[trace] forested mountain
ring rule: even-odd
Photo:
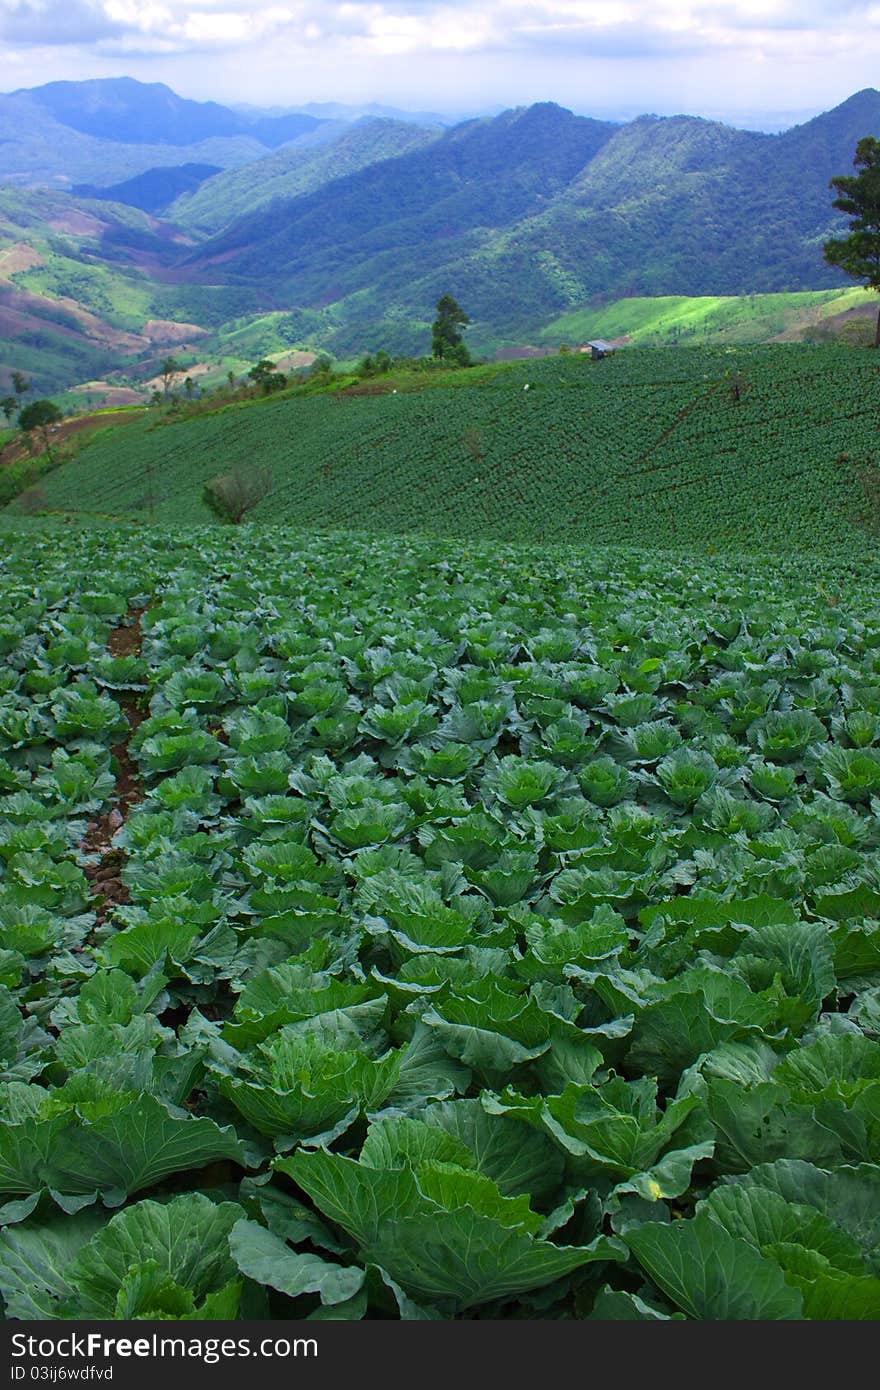
[[[852,283],[822,260],[822,243],[844,224],[833,208],[829,178],[849,171],[858,139],[880,133],[880,93],[870,88],[801,126],[775,135],[740,130],[701,118],[644,116],[625,124],[593,120],[547,102],[446,128],[386,119],[316,121],[292,142],[272,151],[259,141],[294,131],[286,115],[230,111],[210,103],[188,103],[166,88],[120,83],[57,84],[0,98],[0,183],[41,183],[53,192],[0,188],[0,288],[12,343],[0,366],[19,360],[52,390],[65,381],[63,334],[89,327],[88,354],[101,343],[101,372],[107,372],[104,325],[135,335],[146,373],[153,370],[152,321],[184,323],[207,353],[200,370],[237,370],[255,353],[326,350],[341,358],[379,349],[414,354],[425,352],[438,296],[452,292],[472,319],[468,340],[479,353],[552,339],[554,324],[625,297],[722,296],[828,290]],[[75,169],[92,168],[80,189],[91,202],[56,192],[62,162],[69,181]],[[198,145],[125,143],[137,132],[168,140],[200,137]],[[120,140],[106,137],[112,103],[118,103]]]
[[[184,257],[185,273],[198,280],[248,286],[257,304],[301,310],[304,333],[321,313],[329,345],[343,351],[379,336],[390,318],[396,346],[406,346],[406,320],[424,320],[438,294],[451,286],[474,318],[504,332],[527,332],[533,323],[597,296],[726,294],[824,288],[844,283],[840,274],[822,262],[821,243],[841,221],[831,206],[828,179],[850,166],[856,142],[865,134],[880,134],[880,93],[867,89],[832,111],[778,136],[744,132],[696,117],[643,117],[622,127],[578,117],[549,102],[456,126],[420,150],[376,164],[242,218]]]
[[[153,168],[122,182],[107,186],[84,184],[74,186],[70,191],[76,197],[121,203],[151,213],[163,213],[180,197],[190,195],[212,176],[222,172],[214,165],[188,163],[177,166]]]
[[[303,142],[287,147],[250,164],[218,173],[193,191],[183,193],[168,210],[169,217],[189,229],[209,235],[218,232],[239,219],[282,199],[286,200],[310,193],[325,184],[383,160],[391,159],[430,144],[442,134],[439,128],[383,118],[372,118],[337,127],[337,138],[312,145]]]

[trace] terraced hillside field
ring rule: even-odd
[[[393,380],[309,396],[290,395],[174,424],[136,425],[103,436],[42,484],[48,510],[175,523],[210,519],[200,494],[206,480],[229,469],[269,468],[274,487],[253,517],[315,527],[425,532],[524,541],[573,540],[727,546],[853,546],[870,517],[865,483],[880,457],[880,362],[870,350],[787,345],[736,349],[629,349],[597,364],[579,353],[501,367],[473,387],[468,372],[445,388],[394,391]]]
[[[263,528],[5,527],[0,583],[0,1290],[10,1319],[303,1318],[878,1319],[880,1311],[880,627],[876,563],[597,548],[557,549]]]

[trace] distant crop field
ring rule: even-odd
[[[336,533],[318,536],[288,528],[86,528],[6,525],[0,571],[0,1199],[0,1290],[9,1319],[498,1318],[816,1320],[880,1318],[880,623],[877,563],[612,548],[555,548]]]
[[[491,537],[514,541],[570,541],[785,548],[856,546],[875,520],[864,484],[880,454],[877,426],[880,380],[876,353],[844,348],[782,345],[732,349],[629,349],[597,364],[577,353],[460,374],[455,386],[396,390],[380,380],[354,391],[281,398],[171,425],[146,423],[98,439],[45,483],[46,505],[52,511],[195,523],[210,519],[200,495],[205,480],[231,469],[269,468],[274,486],[253,517],[310,526]]]

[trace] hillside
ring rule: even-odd
[[[440,134],[439,128],[373,117],[342,128],[337,138],[314,147],[296,145],[234,170],[224,171],[202,183],[196,191],[181,194],[168,209],[168,218],[197,233],[211,235],[241,218],[266,208],[273,203],[311,193],[326,184],[386,159],[392,159],[431,144]]]
[[[27,187],[48,185],[62,190],[80,182],[110,184],[128,179],[151,168],[189,163],[210,164],[226,169],[263,156],[267,148],[251,133],[210,137],[185,146],[168,145],[155,138],[135,145],[83,133],[59,121],[27,92],[0,96],[0,182]]]
[[[70,192],[77,198],[93,199],[126,204],[154,214],[163,212],[177,199],[192,193],[206,180],[222,171],[216,166],[204,164],[183,164],[178,166],[163,166],[151,169],[119,183],[105,186],[86,184],[73,185]]]
[[[150,354],[150,339],[141,331],[149,320],[167,320],[174,309],[173,298],[140,268],[122,258],[125,241],[150,238],[153,267],[173,253],[170,233],[164,239],[151,233],[146,217],[132,209],[74,202],[59,194],[5,188],[0,191],[0,364],[4,387],[14,369],[25,372],[44,393],[114,370],[126,361]],[[101,245],[105,252],[98,262],[89,257],[87,249]],[[115,242],[117,247],[115,265],[106,250]],[[144,248],[133,254],[146,259]]]
[[[595,337],[643,346],[753,343],[802,340],[823,341],[837,334],[868,344],[872,339],[878,308],[877,293],[860,286],[833,290],[738,296],[683,296],[631,297],[580,309],[562,315],[541,329],[537,341],[553,346],[578,344]]]
[[[169,425],[150,421],[103,435],[43,482],[39,505],[63,513],[173,522],[208,520],[200,490],[207,479],[230,469],[269,468],[274,488],[253,517],[311,527],[348,527],[397,532],[420,531],[521,541],[577,541],[763,548],[858,548],[868,507],[862,478],[872,473],[877,456],[875,355],[868,350],[788,346],[772,348],[627,350],[600,364],[578,354],[454,374],[421,390],[415,378],[376,382],[346,390],[285,396]]]
[[[576,117],[551,102],[454,127],[424,149],[366,168],[300,197],[276,202],[271,208],[240,220],[182,260],[184,273],[205,284],[216,280],[220,264],[222,281],[247,287],[252,297],[277,308],[282,301],[308,311],[330,306],[345,326],[329,338],[332,350],[350,350],[357,340],[376,346],[383,318],[395,339],[389,346],[407,351],[414,338],[405,320],[424,316],[449,283],[468,289],[467,266],[474,267],[489,228],[505,228],[529,216],[560,194],[614,133],[612,124]],[[525,314],[533,318],[534,291],[522,281],[515,288],[502,279],[492,290],[487,282],[471,317],[505,322],[508,293],[528,300]],[[486,311],[487,296],[495,298],[491,316]]]
[[[26,373],[40,394],[52,394],[109,374],[123,377],[116,385],[127,384],[126,372],[147,379],[170,347],[178,350],[205,337],[206,323],[221,322],[235,312],[234,297],[214,313],[217,291],[183,292],[163,278],[184,243],[184,234],[130,206],[71,199],[62,193],[0,187],[0,384],[6,390],[13,369]]]

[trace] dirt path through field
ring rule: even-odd
[[[148,713],[133,695],[125,695],[118,700],[129,727],[128,735],[110,750],[117,766],[113,805],[91,822],[79,847],[95,860],[85,868],[96,913],[96,927],[101,925],[115,905],[129,901],[129,894],[120,877],[126,853],[112,844],[113,837],[125,822],[132,806],[143,800],[144,794],[137,767],[130,755],[129,742]],[[146,608],[129,608],[125,621],[110,632],[107,644],[108,653],[115,658],[140,654],[142,641],[141,620]]]

